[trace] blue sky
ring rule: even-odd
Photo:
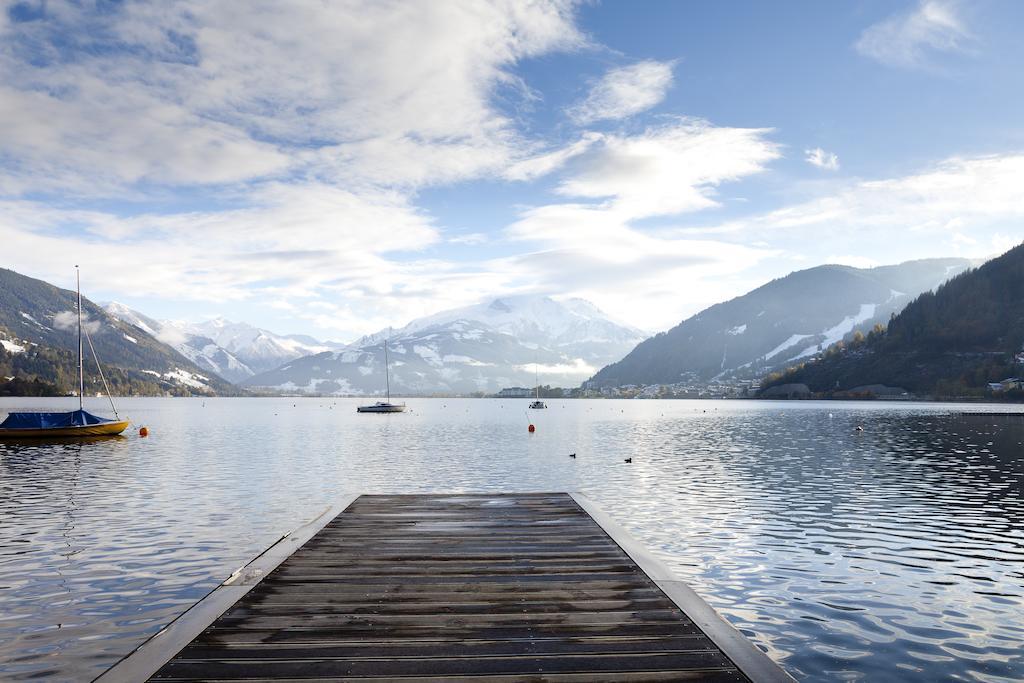
[[[225,4],[200,2],[4,3],[0,29],[0,265],[68,287],[78,262],[91,298],[121,301],[155,317],[194,320],[220,315],[273,329],[342,340],[485,298],[518,292],[585,297],[622,321],[652,332],[794,270],[832,261],[862,266],[937,256],[989,257],[1024,239],[1024,173],[1023,4],[1006,0],[821,3],[565,2],[320,3],[310,2]]]

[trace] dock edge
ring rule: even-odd
[[[708,637],[735,664],[737,668],[755,683],[795,683],[795,679],[778,664],[727,621],[685,583],[679,580],[663,561],[658,558],[583,493],[569,491],[569,496],[583,509],[636,564]]]
[[[205,596],[93,680],[92,683],[136,683],[147,680],[175,655],[268,575],[356,500],[362,494],[346,492],[338,502],[325,508],[318,516],[286,534],[244,566],[234,572]]]

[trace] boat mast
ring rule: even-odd
[[[82,334],[82,305],[79,267],[76,263],[77,310],[78,314],[78,359],[79,381],[79,396],[80,410],[84,410],[84,376],[83,357]]]
[[[385,366],[386,364],[386,402],[390,404],[389,372],[388,354],[387,347],[387,339],[384,339]]]
[[[538,402],[540,398],[539,393],[539,368],[537,363],[535,359],[535,374],[536,394],[536,398]]]

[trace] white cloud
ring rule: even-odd
[[[806,262],[821,263],[831,254],[844,254],[847,263],[866,258],[891,263],[918,258],[960,256],[975,258],[991,256],[999,248],[1024,239],[1021,225],[1024,220],[1024,206],[1019,200],[1020,188],[1024,186],[1024,153],[967,157],[952,157],[908,175],[876,180],[863,180],[846,183],[826,195],[747,218],[712,225],[705,229],[687,229],[682,235],[715,234],[725,239],[764,240],[788,254],[802,254]],[[1000,240],[998,236],[1008,234],[1018,237]]]
[[[828,255],[822,262],[826,264],[832,264],[845,265],[863,269],[872,268],[882,264],[875,259],[868,257],[856,255]]]
[[[593,87],[585,99],[568,110],[569,117],[579,124],[586,124],[609,119],[622,119],[653,107],[662,101],[672,84],[674,63],[645,60],[635,64],[610,70]]]
[[[942,52],[961,52],[966,50],[971,40],[971,35],[957,11],[957,3],[947,0],[922,0],[914,11],[893,16],[867,28],[855,44],[857,51],[866,56],[887,65],[908,68],[928,66],[929,57]]]
[[[558,186],[557,191],[560,195],[605,201],[591,208],[615,214],[620,220],[687,212],[716,206],[715,189],[721,183],[736,180],[762,171],[766,164],[779,156],[778,145],[765,139],[770,130],[716,127],[704,121],[685,119],[660,127],[650,128],[638,135],[628,136],[609,135],[583,155]]]
[[[488,235],[486,233],[476,232],[448,238],[448,242],[455,244],[470,245],[477,245],[487,243],[489,239]]]
[[[204,301],[245,299],[271,290],[267,282],[286,288],[292,297],[307,294],[326,282],[372,280],[395,268],[383,256],[391,252],[414,251],[434,243],[439,235],[431,223],[398,195],[381,194],[369,197],[326,186],[268,185],[261,190],[261,204],[231,211],[153,214],[124,218],[98,212],[64,211],[25,201],[0,203],[0,243],[19,245],[18,267],[60,282],[68,263],[90,264],[89,277],[95,287],[136,296],[167,296]]]
[[[520,60],[555,50],[574,49],[585,42],[573,23],[574,4],[568,0],[548,3],[490,2],[399,3],[298,1],[285,4],[267,1],[246,3],[245,10],[199,0],[171,3],[129,3],[109,12],[95,12],[86,4],[55,1],[46,4],[43,20],[7,23],[0,38],[0,143],[8,160],[0,174],[0,191],[9,194],[55,190],[122,195],[127,187],[140,183],[181,185],[229,183],[301,172],[337,181],[417,186],[496,172],[525,155],[513,122],[494,106],[496,92],[522,89],[511,69]]]
[[[440,3],[382,3],[356,0],[247,3],[243,9],[194,0],[171,3],[126,3],[98,12],[92,3],[47,2],[38,21],[0,23],[0,198],[0,244],[17,246],[17,269],[65,285],[69,263],[86,263],[90,289],[164,301],[273,302],[273,310],[313,320],[339,334],[360,332],[444,306],[469,303],[483,289],[509,284],[479,269],[423,257],[421,250],[443,242],[440,228],[413,204],[418,188],[480,177],[538,177],[577,153],[572,147],[544,155],[541,143],[525,137],[505,110],[534,97],[514,70],[520,61],[555,51],[575,50],[587,43],[575,25],[575,1],[462,0]],[[67,209],[99,197],[139,203],[121,211]],[[18,200],[18,196],[59,196],[60,202]],[[308,304],[335,299],[330,310]]]
[[[595,265],[623,281],[638,267],[645,287],[661,287],[659,275],[725,258],[748,263],[760,251],[659,239],[633,229],[631,221],[714,206],[716,185],[756,172],[778,154],[762,130],[715,128],[701,121],[681,121],[632,136],[587,133],[560,149],[527,139],[496,103],[525,95],[513,68],[522,59],[586,44],[574,23],[574,3],[459,2],[394,4],[309,1],[293,3],[253,2],[243,11],[203,2],[129,4],[99,16],[77,3],[49,2],[44,20],[5,26],[0,47],[0,142],[9,161],[0,171],[0,192],[10,197],[29,191],[144,199],[187,185],[226,208],[117,215],[111,212],[62,209],[40,202],[11,199],[0,203],[0,243],[18,245],[20,270],[60,283],[66,281],[66,263],[87,262],[90,291],[201,302],[274,302],[266,308],[309,321],[340,336],[365,331],[501,292],[563,291],[569,283],[557,271],[580,273],[580,287],[598,288]],[[555,192],[573,201],[527,211],[508,235],[538,243],[535,251],[478,262],[447,261],[424,250],[446,242],[441,229],[412,203],[418,188],[478,177],[530,180],[564,170]],[[672,82],[672,63],[643,62],[607,73],[578,111],[583,120],[620,118],[658,103]],[[565,245],[589,223],[601,234],[581,251]],[[532,228],[562,219],[560,242],[530,234]],[[480,244],[478,234],[450,240]]]
[[[1018,199],[1024,183],[1024,153],[950,158],[908,175],[830,185],[827,194],[743,219],[709,223],[706,227],[655,231],[639,228],[635,220],[646,212],[616,211],[620,195],[595,203],[552,204],[528,210],[509,228],[511,236],[539,246],[536,251],[514,257],[508,269],[537,285],[589,298],[607,311],[646,329],[663,329],[701,308],[737,295],[793,270],[831,261],[864,267],[919,258],[961,256],[976,258],[1000,253],[1023,239],[1024,205]],[[700,202],[688,202],[690,210],[700,208]],[[629,192],[630,181],[616,192]]]
[[[835,153],[827,152],[820,147],[806,150],[805,151],[805,160],[812,165],[825,170],[835,171],[839,169],[839,162],[838,157]]]
[[[1022,243],[1022,235],[1018,232],[1013,235],[998,233],[993,234],[990,239],[990,250],[988,255],[996,255],[1001,254]]]
[[[596,373],[600,368],[588,364],[584,359],[576,358],[571,363],[551,364],[532,364],[515,366],[515,369],[521,372],[529,372],[537,374],[552,375],[563,375],[567,374],[588,377]]]
[[[503,174],[506,179],[520,181],[532,180],[550,173],[562,167],[570,160],[584,153],[604,137],[599,133],[587,132],[578,141],[559,149],[525,158],[513,164],[506,169]]]
[[[86,291],[165,302],[195,301],[197,314],[237,306],[288,316],[344,339],[499,293],[552,293],[584,296],[611,313],[647,329],[665,329],[686,313],[753,288],[803,254],[805,268],[836,254],[849,263],[886,253],[886,261],[917,256],[985,252],[1012,242],[1020,230],[1024,156],[1014,155],[950,159],[914,174],[881,180],[834,182],[826,194],[773,211],[688,231],[650,227],[726,204],[719,187],[762,172],[780,154],[767,129],[726,128],[695,120],[678,120],[634,134],[586,132],[560,148],[532,138],[507,109],[533,96],[514,70],[523,59],[583,46],[570,2],[534,3],[462,0],[441,3],[251,2],[242,10],[196,0],[177,3],[128,3],[97,16],[80,3],[47,2],[45,21],[0,23],[0,198],[0,243],[17,253],[16,269],[67,286],[73,263],[83,263]],[[475,178],[526,181],[551,176],[554,199],[521,211],[504,233],[450,235],[415,203],[420,188]],[[965,49],[969,36],[953,5],[933,2],[867,30],[857,49],[890,64],[921,65],[934,52]],[[649,61],[610,71],[570,113],[578,123],[620,119],[658,104],[672,84],[672,64]],[[135,202],[140,209],[85,210],[70,208],[97,194]],[[443,252],[445,244],[480,245],[484,259],[456,261]],[[809,149],[807,161],[826,169],[839,163],[832,153]],[[18,199],[50,193],[61,202]]]
[[[53,317],[54,328],[65,331],[77,331],[78,325],[78,315],[76,311],[70,310],[57,312]],[[101,322],[93,320],[87,315],[83,315],[82,324],[82,328],[87,334],[94,335],[101,329]]]
[[[577,295],[593,300],[605,310],[642,328],[655,329],[676,322],[680,307],[731,284],[729,274],[747,268],[773,253],[771,249],[707,240],[685,239],[663,235],[636,226],[641,219],[687,213],[717,206],[716,187],[760,172],[779,155],[777,144],[766,139],[768,129],[720,128],[703,121],[682,120],[632,136],[605,135],[567,166],[555,190],[559,195],[583,200],[526,208],[505,233],[513,240],[532,243],[538,249],[493,264],[494,270],[519,273],[522,280],[544,290]],[[676,283],[688,283],[692,286],[681,290]]]

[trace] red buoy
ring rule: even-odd
[[[147,427],[144,426],[139,429],[139,436],[144,438],[148,436],[149,432]]]
[[[532,424],[529,424],[528,430],[530,433],[534,433],[535,431],[535,425],[531,423]]]

